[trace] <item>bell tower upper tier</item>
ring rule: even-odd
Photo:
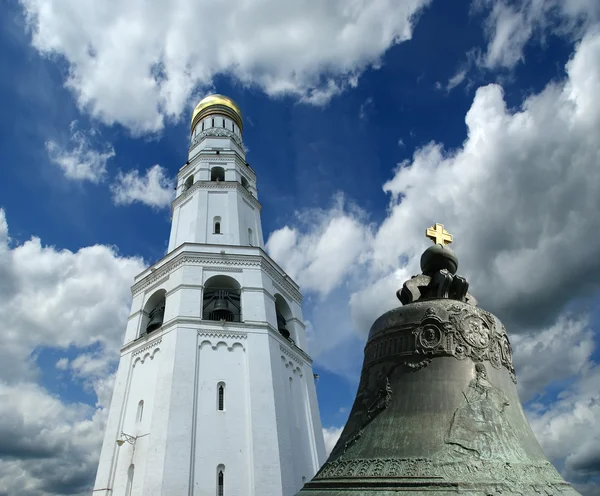
[[[198,103],[194,110],[191,125],[191,140],[188,160],[180,170],[178,176],[176,197],[172,205],[172,224],[168,252],[185,242],[241,246],[264,246],[260,216],[261,207],[256,186],[256,174],[246,161],[242,139],[243,121],[240,109],[230,98],[220,95],[210,95]]]

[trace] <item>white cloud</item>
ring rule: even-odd
[[[145,176],[140,176],[139,171],[133,170],[126,173],[119,172],[114,183],[110,186],[113,194],[113,201],[118,205],[127,205],[137,202],[147,205],[153,208],[164,208],[169,206],[175,195],[174,189],[175,185],[175,181],[169,178],[167,170],[157,164],[146,170]]]
[[[600,394],[598,388],[600,381],[600,367],[596,366],[585,374],[584,378],[578,382],[572,387],[562,392],[552,407],[540,412],[530,412],[528,416],[533,429],[541,443],[545,453],[552,460],[564,468],[563,472],[567,478],[575,482],[590,483],[590,476],[600,476],[598,461],[600,457]],[[590,496],[597,493],[589,492]]]
[[[520,398],[525,402],[543,393],[546,386],[553,382],[575,377],[584,372],[590,365],[591,356],[594,350],[594,334],[589,325],[587,316],[581,316],[575,319],[564,316],[560,316],[556,323],[550,327],[537,332],[523,335],[511,334],[512,345],[514,350],[514,362],[518,373]],[[564,343],[570,343],[567,348]]]
[[[105,414],[102,410],[95,411],[90,406],[82,404],[65,404],[52,396],[45,389],[30,383],[23,383],[10,386],[0,383],[0,396],[4,399],[0,404],[0,437],[2,441],[0,448],[0,493],[5,494],[17,494],[27,496],[38,496],[50,494],[81,494],[89,490],[98,462],[98,455],[103,437]]]
[[[479,64],[489,69],[513,68],[524,59],[524,51],[527,44],[534,39],[542,44],[549,33],[562,35],[566,34],[574,40],[580,39],[600,18],[600,4],[595,0],[519,0],[515,1],[473,0],[472,3],[476,11],[489,9],[484,26],[487,43],[485,53],[480,57]]]
[[[267,242],[268,250],[306,290],[325,294],[346,284],[357,329],[364,333],[380,313],[397,305],[394,293],[407,278],[419,271],[419,257],[428,243],[423,234],[423,229],[437,221],[445,224],[455,236],[462,272],[469,278],[472,290],[484,306],[501,315],[508,325],[523,330],[551,326],[568,300],[598,289],[596,274],[600,276],[600,263],[594,255],[600,248],[600,238],[587,234],[600,231],[600,176],[596,173],[600,145],[594,137],[600,134],[600,104],[596,97],[600,89],[600,33],[585,36],[567,67],[568,78],[563,83],[551,83],[541,92],[526,99],[518,110],[508,111],[501,88],[495,84],[479,88],[466,118],[468,137],[461,148],[447,152],[441,144],[432,143],[417,150],[411,160],[399,164],[393,178],[383,186],[391,198],[387,217],[374,233],[362,216],[344,210],[338,201],[329,211],[306,214],[310,222],[301,219],[301,226],[312,225],[312,229],[286,227],[273,233]]]
[[[80,494],[88,491],[94,477],[104,430],[106,411],[112,392],[113,377],[108,371],[114,369],[129,311],[131,296],[129,287],[134,277],[144,269],[143,261],[137,258],[120,257],[112,247],[90,246],[75,252],[44,246],[37,237],[19,245],[11,245],[4,211],[0,209],[0,312],[3,316],[3,345],[0,349],[0,440],[0,493],[39,496],[47,494]],[[76,403],[64,403],[51,392],[36,384],[39,372],[34,361],[37,351],[45,348],[81,351],[71,361],[64,357],[56,362],[56,369],[67,372],[97,396],[97,407]],[[90,346],[98,351],[89,352]]]
[[[411,272],[417,270],[419,257],[426,244],[422,231],[424,227],[440,221],[454,234],[463,273],[469,277],[472,289],[483,304],[501,315],[510,324],[545,326],[551,324],[565,304],[565,294],[572,298],[597,288],[590,274],[600,273],[600,264],[593,255],[600,247],[600,239],[585,235],[600,228],[600,220],[595,213],[600,207],[600,177],[596,172],[600,144],[591,138],[600,132],[600,104],[595,97],[600,87],[600,34],[591,34],[583,39],[567,67],[568,79],[562,83],[551,83],[540,93],[527,98],[517,111],[508,111],[501,89],[497,84],[479,88],[466,118],[468,137],[461,148],[448,152],[439,144],[432,143],[416,151],[411,161],[400,164],[394,176],[383,188],[392,195],[388,216],[377,231],[372,248],[373,269],[370,276],[374,281],[396,269],[403,255]]]
[[[60,370],[66,370],[68,367],[69,361],[66,357],[62,357],[64,358],[61,358],[56,362],[55,367]]]
[[[492,11],[487,20],[487,29],[490,40],[487,49],[484,62],[488,68],[505,67],[510,68],[515,66],[523,57],[523,50],[532,33],[532,26],[526,17],[526,13],[509,4],[502,2],[498,2],[494,4]]]
[[[329,455],[335,446],[343,430],[343,426],[341,427],[335,427],[323,428],[323,433],[325,442],[325,446],[326,454]]]
[[[460,69],[454,76],[450,78],[446,86],[446,91],[450,91],[461,84],[465,79],[467,74],[467,70],[465,69]]]
[[[305,213],[297,219],[302,225],[315,230],[304,232],[286,227],[272,233],[267,242],[266,247],[271,256],[280,263],[287,273],[306,289],[326,295],[348,275],[354,265],[361,262],[361,255],[368,246],[369,231],[362,223],[365,214],[358,210],[345,208],[343,197],[338,196],[332,209],[326,212],[316,209]]]
[[[359,117],[361,120],[365,120],[368,118],[368,114],[371,112],[373,105],[373,99],[372,97],[368,97],[361,105],[359,111]]]
[[[214,3],[207,0],[162,0],[147,4],[134,1],[108,0],[100,3],[90,0],[20,0],[31,32],[33,46],[43,54],[63,56],[70,66],[66,84],[73,92],[80,107],[107,124],[118,122],[138,133],[158,131],[164,126],[165,119],[177,119],[189,105],[192,95],[212,88],[213,77],[219,74],[231,75],[243,84],[258,86],[271,96],[290,94],[307,103],[323,104],[346,87],[356,85],[360,74],[370,66],[378,66],[385,51],[395,44],[410,39],[417,12],[431,0],[381,0],[333,1],[304,0],[283,4],[277,0],[258,2],[231,1],[215,15],[203,14],[214,11]]]
[[[70,140],[72,146],[68,147],[61,146],[55,141],[51,140],[46,142],[45,145],[51,161],[60,167],[67,178],[79,181],[89,181],[93,183],[99,183],[105,178],[106,172],[106,165],[109,160],[115,156],[114,148],[109,144],[97,145],[105,151],[98,151],[94,142],[94,137],[98,134],[94,128],[87,132],[77,129],[77,121],[73,121],[70,127],[71,135]]]

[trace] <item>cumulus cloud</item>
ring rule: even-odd
[[[20,245],[11,244],[5,212],[0,209],[0,312],[3,316],[3,345],[0,351],[0,450],[0,493],[39,496],[47,494],[79,494],[89,489],[94,477],[104,430],[106,412],[112,392],[113,371],[116,364],[131,300],[129,287],[134,277],[145,268],[142,259],[120,257],[113,248],[105,246],[91,246],[75,252],[44,246],[39,238],[33,238]],[[35,362],[36,353],[42,348],[61,349],[77,353],[71,361],[63,357],[56,362],[56,368],[69,374],[71,379],[81,382],[98,399],[95,406],[61,401],[56,395],[37,384],[39,371]]]
[[[508,110],[500,87],[494,84],[479,88],[466,117],[468,136],[461,149],[446,151],[441,144],[432,143],[416,151],[412,159],[399,165],[393,178],[383,186],[391,196],[389,214],[376,233],[372,248],[373,274],[378,278],[403,265],[417,271],[417,259],[425,246],[423,227],[436,221],[444,223],[456,237],[463,272],[469,277],[473,290],[483,304],[499,314],[516,329],[545,326],[553,323],[565,304],[565,293],[573,298],[598,288],[592,284],[600,267],[593,254],[599,248],[600,240],[585,235],[599,228],[596,212],[600,206],[600,176],[595,173],[600,147],[596,140],[589,138],[600,132],[600,105],[595,97],[600,86],[600,34],[591,34],[583,39],[567,66],[568,79],[561,83],[551,83],[540,93],[527,98],[518,110]],[[407,263],[400,264],[402,257],[407,257]]]
[[[519,391],[522,401],[526,402],[535,397],[538,401],[543,401],[544,388],[553,382],[576,377],[586,372],[591,365],[591,357],[595,347],[594,334],[589,325],[589,319],[587,315],[575,318],[565,315],[561,315],[555,324],[550,327],[537,332],[531,332],[524,335],[512,334],[512,344],[514,351],[514,360],[515,366],[519,372]],[[570,343],[568,347],[564,347],[566,342]]]
[[[600,483],[600,394],[598,390],[600,379],[600,367],[596,365],[586,373],[583,379],[561,393],[558,399],[551,408],[530,412],[528,416],[533,429],[541,443],[546,455],[561,467],[566,477],[576,483],[582,484],[581,489],[587,494],[596,494],[591,489]]]
[[[71,89],[80,107],[107,124],[120,123],[138,133],[160,131],[166,119],[177,119],[188,105],[192,94],[210,89],[215,75],[229,74],[243,84],[257,86],[272,96],[288,94],[308,103],[322,104],[347,87],[356,85],[359,75],[369,66],[378,66],[385,51],[393,45],[410,39],[417,14],[431,0],[359,0],[354,2],[306,0],[283,4],[276,0],[257,2],[232,1],[216,15],[203,15],[214,10],[214,4],[207,0],[160,0],[149,5],[135,1],[111,0],[100,3],[90,0],[20,0],[32,38],[32,44],[41,54],[62,56],[70,66],[66,86]]]
[[[0,395],[4,399],[0,404],[0,491],[4,494],[16,494],[30,496],[39,496],[49,494],[80,494],[89,489],[98,461],[98,453],[102,442],[105,419],[104,411],[96,410],[85,404],[65,404],[37,385],[28,383],[9,386],[0,383]]]
[[[118,205],[128,205],[136,202],[144,204],[156,209],[168,207],[175,196],[174,192],[175,182],[168,175],[168,171],[157,164],[146,170],[145,175],[141,176],[138,170],[133,170],[126,173],[119,172],[114,183],[111,185],[111,189],[114,203]]]
[[[98,132],[93,128],[87,132],[77,128],[77,121],[73,121],[70,126],[71,135],[70,140],[70,146],[62,146],[53,140],[49,140],[45,144],[50,160],[61,168],[67,178],[78,181],[89,181],[93,183],[99,183],[105,178],[107,161],[116,156],[113,147],[107,143],[99,145],[95,143]],[[104,151],[98,151],[99,147]]]
[[[526,99],[518,109],[508,110],[500,85],[489,85],[478,89],[466,117],[468,136],[461,148],[448,151],[441,144],[431,143],[417,150],[412,158],[398,165],[394,175],[383,187],[390,196],[388,216],[377,229],[367,224],[364,218],[343,209],[338,202],[330,210],[310,216],[313,230],[286,226],[273,233],[266,244],[270,252],[306,290],[326,293],[352,279],[349,289],[352,311],[363,333],[381,312],[398,304],[394,294],[405,279],[419,271],[419,258],[428,241],[423,236],[424,227],[440,221],[454,234],[462,272],[470,279],[472,289],[484,306],[501,315],[514,333],[547,327],[554,323],[568,300],[597,291],[600,261],[594,254],[600,249],[600,238],[588,234],[600,230],[600,176],[596,172],[600,146],[595,138],[600,132],[600,105],[596,97],[600,88],[600,33],[591,33],[582,40],[566,68],[568,76],[564,82],[550,84],[541,92]]]
[[[298,218],[299,228],[285,227],[272,233],[265,246],[273,258],[279,261],[286,272],[305,288],[326,295],[343,280],[356,263],[360,263],[362,254],[368,246],[369,234],[368,226],[363,225],[365,214],[355,207],[345,208],[343,196],[337,196],[331,209],[327,211],[316,209],[301,214]]]

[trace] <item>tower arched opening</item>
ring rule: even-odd
[[[241,292],[239,283],[234,279],[227,276],[219,275],[212,277],[206,281],[204,288],[203,307],[203,319],[214,321],[241,322]]]
[[[224,475],[225,467],[222,463],[217,466],[217,496],[224,496]]]
[[[183,190],[185,191],[189,189],[193,185],[194,181],[194,177],[195,176],[191,175],[185,181]]]
[[[163,326],[166,300],[166,290],[162,289],[155,292],[147,301],[144,307],[142,320],[141,333],[145,334],[153,332]]]
[[[292,318],[292,313],[290,308],[287,302],[280,294],[275,294],[275,306],[277,322],[277,329],[280,334],[287,339],[293,341],[294,337],[292,333],[291,327],[289,323]]]
[[[248,189],[249,187],[249,183],[247,179],[243,176],[241,176],[241,183],[244,188]]]
[[[213,220],[213,233],[216,234],[220,234],[222,233],[221,228],[222,225],[221,218],[220,216],[215,216]]]
[[[220,167],[213,167],[211,170],[211,181],[225,181],[225,172],[224,168]]]

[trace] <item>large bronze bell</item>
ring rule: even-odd
[[[450,249],[442,245],[429,247],[421,259],[422,274],[407,281],[398,295],[404,305],[382,315],[372,326],[365,349],[362,373],[355,401],[347,423],[327,462],[296,496],[374,496],[378,495],[443,496],[454,494],[481,496],[578,495],[546,458],[526,418],[518,396],[510,343],[504,326],[494,315],[477,307],[464,278],[456,276],[458,261]]]

